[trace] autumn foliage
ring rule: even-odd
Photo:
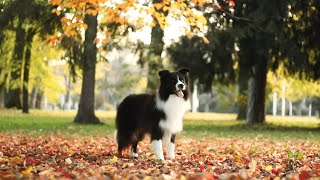
[[[205,0],[194,0],[188,3],[180,0],[174,1],[168,0],[164,0],[160,3],[149,4],[142,4],[136,0],[123,1],[101,0],[50,0],[48,2],[54,6],[52,12],[58,15],[65,14],[61,19],[62,25],[62,31],[48,36],[46,40],[54,44],[58,43],[63,38],[76,36],[87,28],[87,24],[84,23],[84,14],[101,15],[101,19],[99,20],[99,24],[117,24],[125,29],[129,27],[133,27],[136,29],[147,26],[153,27],[158,23],[162,29],[169,25],[166,20],[169,13],[173,17],[179,19],[184,19],[189,26],[194,28],[198,33],[207,23],[207,21],[203,14],[194,12],[194,7],[200,7],[207,3],[218,7],[219,3]],[[100,40],[107,44],[109,38],[114,34],[113,29],[108,29],[104,32],[101,32],[106,36]],[[187,28],[186,33],[192,34]],[[151,16],[152,21],[147,20]]]
[[[278,179],[282,178],[295,179],[307,179],[311,177],[320,177],[320,146],[307,141],[277,141],[263,140],[263,138],[249,139],[231,138],[219,138],[212,140],[179,138],[177,141],[177,155],[175,159],[161,162],[155,159],[153,154],[150,150],[148,141],[143,141],[139,146],[140,157],[136,159],[132,158],[127,154],[122,159],[115,157],[116,147],[112,137],[73,137],[59,134],[35,136],[19,133],[14,135],[6,133],[0,135],[0,179],[14,179],[21,178],[32,179],[36,178],[45,179],[51,178],[66,179],[87,179],[90,177],[96,179],[250,179],[254,178],[263,179]]]

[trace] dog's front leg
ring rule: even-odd
[[[170,141],[167,146],[168,154],[168,158],[170,159],[174,159],[175,157],[175,143],[174,145],[176,135],[174,134],[172,134],[170,140]]]
[[[151,134],[151,147],[154,153],[158,159],[163,160],[164,160],[163,150],[162,143],[162,139],[164,134],[162,130],[159,128],[154,128]]]
[[[163,150],[162,145],[162,140],[160,139],[158,140],[152,140],[151,144],[152,150],[153,148],[154,153],[158,159],[163,160],[164,160]]]

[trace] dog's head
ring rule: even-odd
[[[183,98],[187,100],[189,97],[189,71],[191,71],[187,68],[183,68],[175,72],[171,72],[168,70],[162,70],[158,72],[158,73],[160,77],[160,83],[161,81],[159,92],[160,96],[165,99],[169,97],[169,95],[173,94],[179,97]]]

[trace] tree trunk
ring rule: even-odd
[[[249,86],[248,90],[249,90],[248,104],[247,117],[247,124],[260,124],[265,122],[265,106],[266,86],[267,64],[268,59],[267,56],[258,56],[254,65],[252,75],[249,79],[248,86]]]
[[[157,89],[158,79],[157,73],[161,68],[162,70],[163,66],[161,56],[163,50],[164,44],[163,40],[164,32],[161,28],[157,21],[156,27],[155,25],[152,29],[151,36],[151,41],[148,56],[148,76],[147,87],[147,91],[152,92],[153,92]],[[153,4],[156,3],[160,3],[163,1],[161,0],[153,0]],[[164,13],[162,9],[156,10],[160,12]]]
[[[38,80],[34,86],[33,85],[32,91],[30,96],[29,105],[30,108],[35,108],[36,101],[37,99],[37,95],[40,89],[40,85],[37,83],[39,83]],[[38,79],[37,77],[36,79]]]
[[[94,97],[95,79],[96,57],[97,50],[96,45],[94,42],[97,32],[97,17],[90,14],[86,14],[84,21],[88,26],[85,32],[84,52],[82,58],[82,86],[80,100],[79,107],[77,115],[74,120],[75,123],[96,124],[101,122],[95,115],[94,110]]]
[[[5,101],[5,107],[8,108],[16,108],[21,109],[21,80],[22,61],[25,44],[25,32],[22,26],[24,19],[19,17],[19,21],[16,30],[16,34],[15,45],[13,53],[13,57],[11,71],[10,85],[10,89],[6,96],[7,98]]]
[[[32,40],[35,34],[35,33],[34,29],[30,28],[27,33],[26,42],[26,47],[25,58],[24,67],[23,84],[23,88],[22,92],[23,94],[22,98],[23,102],[22,112],[25,113],[29,113],[29,94],[28,90],[29,78],[29,74],[30,66],[31,56]]]
[[[238,103],[238,109],[237,120],[245,120],[246,118],[247,112],[248,94],[248,87],[249,73],[249,69],[250,69],[246,63],[241,63],[240,61],[239,66],[239,76],[238,83],[239,87],[238,98],[237,97]]]
[[[5,93],[5,89],[4,85],[0,85],[0,108],[3,108],[4,107]]]
[[[37,94],[36,95],[35,108],[37,109],[41,109],[42,107],[42,101],[44,93],[42,90],[38,90]]]

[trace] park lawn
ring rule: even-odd
[[[223,137],[230,138],[240,138],[257,140],[257,138],[261,140],[265,139],[276,140],[274,139],[283,140],[310,140],[316,143],[320,143],[320,120],[314,117],[313,118],[305,117],[277,117],[267,116],[267,122],[262,125],[246,126],[243,121],[235,121],[235,114],[201,113],[188,113],[185,117],[184,126],[184,130],[182,133],[182,137],[211,139]],[[0,132],[24,132],[32,134],[46,134],[59,133],[69,135],[92,136],[112,136],[115,129],[114,119],[115,115],[115,112],[97,111],[96,114],[104,124],[100,125],[86,125],[76,124],[72,122],[76,114],[76,111],[49,111],[31,110],[31,114],[23,114],[19,111],[15,110],[0,110]]]

